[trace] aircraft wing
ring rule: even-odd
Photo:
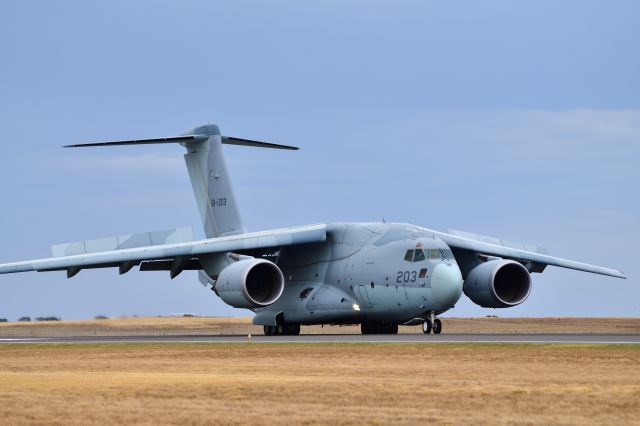
[[[554,266],[626,279],[625,274],[618,270],[551,256],[547,254],[545,249],[518,243],[513,243],[494,238],[457,231],[450,231],[446,233],[434,231],[434,235],[443,240],[454,251],[454,255],[461,252],[467,255],[484,256],[492,256],[519,261],[527,266],[531,272],[542,272],[547,265]]]
[[[140,265],[140,270],[171,270],[173,278],[180,271],[187,269],[200,269],[198,255],[271,248],[324,241],[326,240],[326,225],[321,224],[241,234],[195,241],[141,246],[129,248],[94,252],[87,252],[64,256],[5,264],[0,264],[0,274],[34,271],[67,271],[67,276],[71,277],[82,269],[119,267],[121,274],[129,271],[132,267]],[[54,252],[61,247],[68,248],[73,245],[54,246]],[[80,243],[84,248],[89,245],[85,244]]]

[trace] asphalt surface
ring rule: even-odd
[[[305,334],[297,336],[271,336],[255,335],[251,336],[251,342],[260,343],[502,343],[561,344],[640,344],[640,334],[448,334],[434,335],[412,334],[385,335],[335,334]],[[108,343],[241,343],[250,341],[248,335],[208,335],[150,336],[138,336],[88,336],[66,337],[0,337],[0,344],[31,343],[62,343],[85,344]]]

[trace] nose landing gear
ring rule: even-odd
[[[442,331],[442,323],[439,318],[435,318],[433,314],[432,314],[430,319],[425,320],[422,325],[422,330],[424,334],[429,334],[433,331],[434,334],[440,334]]]
[[[438,318],[436,318],[433,323],[433,333],[436,334],[440,334],[442,330],[442,323],[440,319]]]

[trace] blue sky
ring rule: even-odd
[[[51,244],[189,225],[202,233],[179,147],[161,146],[76,151],[60,149],[61,144],[174,135],[194,125],[212,121],[228,135],[302,146],[302,151],[291,152],[225,147],[246,227],[251,230],[329,221],[398,221],[439,229],[455,228],[545,246],[551,254],[625,270],[628,281],[551,268],[535,277],[531,298],[519,307],[495,312],[476,307],[464,297],[450,315],[553,316],[640,316],[639,268],[635,253],[640,234],[640,47],[640,5],[633,1],[401,1],[251,2],[247,1],[61,2],[6,0],[0,3],[0,118],[3,154],[0,158],[2,262],[48,256]],[[133,272],[119,278],[116,270],[84,271],[70,281],[61,273],[32,273],[0,276],[0,317],[58,315],[67,318],[88,318],[97,315],[151,315],[186,312],[214,315],[246,315],[227,306],[198,284],[194,273],[184,273],[172,282],[164,272]]]

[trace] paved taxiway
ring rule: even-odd
[[[251,336],[251,341],[257,343],[521,343],[544,344],[640,344],[640,334],[451,334],[433,335],[411,334],[385,335],[310,334],[295,336],[271,336],[255,335]],[[88,336],[66,337],[0,337],[0,344],[23,343],[64,343],[85,344],[108,343],[240,343],[249,341],[248,335],[190,335],[168,336],[139,336]]]

